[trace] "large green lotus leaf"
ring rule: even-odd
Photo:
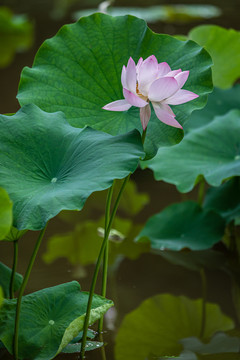
[[[102,242],[104,222],[104,218],[98,221],[85,221],[77,224],[73,231],[65,234],[56,234],[48,239],[46,251],[43,256],[43,260],[47,263],[51,263],[57,259],[62,257],[68,259],[71,264],[76,265],[86,265],[95,263],[99,253]],[[141,227],[140,225],[135,225],[129,220],[115,217],[110,234],[109,249],[109,263],[112,265],[118,256],[125,257],[132,259],[136,259],[144,252],[149,252],[149,244],[138,244],[134,242],[134,238],[138,234]]]
[[[190,75],[185,88],[198,94],[199,98],[182,105],[174,106],[177,120],[183,125],[192,111],[205,105],[208,93],[212,91],[211,72],[210,67],[212,63],[211,58],[205,50],[195,43],[191,41],[182,42],[168,35],[160,35],[152,32],[143,20],[130,16],[117,17],[101,14],[95,14],[88,17],[81,18],[77,23],[63,26],[57,35],[43,43],[37,54],[32,68],[24,68],[21,77],[18,98],[21,105],[34,103],[44,110],[51,112],[59,110],[63,111],[71,125],[78,127],[88,125],[94,128],[114,135],[127,132],[135,128],[142,131],[138,108],[133,107],[123,112],[108,111],[101,109],[104,105],[123,98],[121,80],[121,72],[123,65],[126,65],[130,56],[136,61],[141,57],[146,58],[154,53],[159,62],[167,61],[172,69],[190,70]],[[176,144],[182,139],[183,134],[182,130],[168,126],[159,121],[152,110],[152,114],[148,128],[148,135],[145,142],[145,149],[149,157],[155,155],[158,147]]]
[[[115,355],[116,360],[145,360],[151,356],[155,358],[163,356],[178,356],[182,349],[182,345],[179,342],[180,339],[192,336],[199,336],[201,327],[202,307],[202,299],[192,300],[182,296],[179,297],[167,294],[161,294],[145,300],[137,309],[125,316],[116,338]],[[230,329],[234,327],[233,321],[228,317],[221,313],[219,306],[215,304],[206,303],[206,320],[204,336],[204,340],[208,339],[217,331],[222,331]]]
[[[72,127],[66,120],[63,113],[46,113],[34,105],[28,105],[11,117],[0,115],[1,132],[0,137],[0,185],[6,188],[13,202],[14,224],[19,230],[26,229],[37,230],[43,228],[48,220],[64,209],[73,210],[82,208],[88,196],[93,192],[108,188],[115,178],[123,178],[136,169],[140,157],[144,156],[140,134],[137,130],[116,137],[88,128],[81,129]]]
[[[213,92],[208,96],[208,102],[204,109],[194,111],[191,115],[190,118],[185,125],[184,128],[185,131],[189,131],[206,125],[213,120],[215,116],[220,115],[224,115],[229,111],[233,109],[240,109],[240,104],[239,100],[240,96],[240,85],[238,84],[230,89],[225,90],[217,88],[214,88]]]
[[[222,116],[216,117],[209,125],[191,132],[185,137],[183,142],[171,148],[160,148],[155,158],[145,162],[142,162],[142,166],[152,168],[155,178],[176,185],[179,191],[183,192],[187,192],[191,190],[200,177],[200,175],[203,175],[208,184],[214,186],[219,186],[223,180],[233,176],[240,176],[240,110],[233,110]]]
[[[9,292],[10,282],[12,270],[7,266],[1,262],[0,263],[0,285],[2,288],[4,295],[5,298],[9,298],[10,294]],[[14,284],[14,292],[18,290],[20,287],[23,280],[23,276],[21,274],[17,273],[15,273]]]
[[[138,241],[144,241],[146,238],[150,240],[152,249],[161,250],[180,250],[186,248],[193,250],[202,250],[211,248],[216,243],[220,241],[224,234],[225,222],[218,214],[212,211],[203,210],[197,203],[189,201],[175,204],[169,206],[159,213],[151,217],[147,222],[145,226],[136,239]]]
[[[20,318],[19,343],[19,358],[24,359],[47,360],[51,359],[73,340],[83,328],[84,321],[88,298],[88,293],[80,292],[80,285],[75,281],[72,282],[41,290],[23,297]],[[14,326],[16,305],[16,299],[12,300],[4,300],[4,304],[0,311],[0,339],[11,354],[12,352],[12,342],[14,330]],[[94,295],[90,317],[90,324],[99,319],[113,304],[113,302],[102,297]]]
[[[10,231],[13,219],[12,209],[13,205],[11,199],[10,199],[8,194],[5,189],[1,188],[0,189],[0,240],[3,240],[9,232]]]
[[[212,188],[208,189],[204,202],[204,207],[207,209],[212,209],[216,211],[229,222],[234,219],[240,216],[240,177],[235,177],[227,181],[217,188]]]
[[[0,62],[0,68],[9,65],[12,61],[16,52],[26,50],[32,45],[33,41],[33,25],[25,16],[19,15],[14,15],[10,9],[6,7],[0,7],[0,55],[1,53]]]
[[[213,69],[213,85],[222,88],[227,88],[231,87],[236,80],[240,77],[240,32],[232,29],[225,29],[221,27],[214,25],[202,25],[191,30],[189,34],[189,38],[197,42],[199,45],[204,46],[211,56],[214,64]]]

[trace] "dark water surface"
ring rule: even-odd
[[[104,334],[104,341],[109,344],[105,347],[107,360],[114,360],[114,341],[119,325],[126,314],[138,307],[142,301],[154,295],[165,293],[176,295],[185,295],[193,299],[201,297],[201,281],[199,273],[187,270],[179,266],[172,265],[158,255],[146,253],[141,255],[137,260],[122,259],[114,272],[108,287],[107,296],[115,302],[117,315],[113,329]],[[64,18],[54,21],[50,16],[50,12],[57,6],[57,1],[41,0],[1,0],[0,5],[10,6],[16,13],[26,13],[34,20],[36,33],[34,45],[28,52],[17,54],[13,63],[6,68],[0,70],[1,85],[0,90],[0,113],[13,113],[20,107],[15,98],[21,71],[24,66],[31,66],[35,54],[41,43],[47,38],[52,37],[63,24],[71,22],[71,11],[69,10]],[[71,265],[67,259],[62,258],[49,265],[43,263],[42,256],[46,252],[47,239],[55,233],[66,232],[72,228],[69,224],[58,218],[50,223],[46,236],[32,272],[27,291],[30,292],[76,279],[80,282],[83,290],[89,290],[94,267],[90,265],[86,267],[84,276],[82,267],[75,265]],[[143,171],[138,170],[134,177],[138,190],[149,194],[150,202],[140,213],[136,218],[138,222],[144,224],[149,216],[159,211],[171,203],[181,201],[181,195],[176,191],[175,187],[164,183],[154,181],[151,171],[147,170]],[[214,271],[207,271],[207,300],[219,304],[223,312],[236,320],[231,297],[231,282],[229,277],[222,272]],[[210,3],[222,8],[222,16],[209,20],[203,23],[212,23],[239,30],[239,18],[240,2],[231,0],[227,1],[219,1],[215,0]],[[30,233],[20,242],[18,272],[24,274],[34,245],[37,234]],[[196,22],[185,24],[169,24],[159,23],[150,26],[154,31],[175,34],[186,34],[193,27],[202,22]],[[12,255],[12,245],[7,243],[1,243],[0,260],[11,267]],[[77,10],[81,8],[94,7],[94,1],[73,1],[72,10]],[[87,359],[104,359],[100,349],[87,354]],[[151,0],[147,5],[180,4],[182,1],[173,1],[163,2]],[[116,6],[136,6],[136,2],[124,0],[115,2]],[[78,359],[77,355],[60,355],[58,359]],[[211,4],[207,1],[185,1],[185,4]],[[139,0],[137,5],[146,6],[146,2]],[[196,199],[196,192],[194,192],[187,197]],[[0,359],[7,359],[7,354],[1,354]]]

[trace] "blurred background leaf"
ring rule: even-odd
[[[48,239],[46,252],[43,255],[43,260],[47,263],[51,263],[60,257],[67,258],[72,265],[85,265],[94,264],[98,256],[102,242],[104,222],[104,217],[98,221],[85,221],[76,225],[74,231],[64,234],[58,234],[54,235]],[[138,244],[134,242],[134,239],[139,232],[141,225],[134,225],[131,220],[123,219],[116,217],[114,221],[110,235],[109,246],[109,264],[112,265],[118,257],[123,258],[135,259],[145,252],[149,252],[149,244]]]
[[[112,6],[108,7],[107,12],[109,15],[114,16],[132,15],[140,18],[150,23],[161,21],[169,23],[180,23],[180,24],[192,22],[199,21],[206,19],[217,17],[221,15],[221,11],[219,7],[211,5],[203,5],[163,5],[143,7],[118,7]],[[93,9],[87,9],[75,12],[73,16],[76,21],[83,16],[87,16],[100,11],[100,7]]]
[[[232,29],[227,29],[214,25],[202,25],[191,30],[189,34],[189,38],[195,41],[206,49],[212,57],[214,65],[212,69],[213,73],[213,85],[223,89],[231,87],[234,83],[240,76],[240,32]]]
[[[198,337],[200,333],[202,317],[202,299],[192,300],[183,296],[175,296],[167,294],[161,294],[145,300],[137,309],[126,315],[121,325],[116,338],[115,355],[116,360],[144,360],[147,358],[154,358],[162,356],[178,356],[184,347],[178,341],[189,336],[194,336]],[[233,320],[222,313],[218,305],[210,303],[206,303],[206,322],[204,336],[204,341],[210,338],[215,332],[232,329],[234,326]]]
[[[12,62],[14,58],[15,53],[24,51],[30,48],[33,44],[34,30],[33,23],[24,15],[14,15],[10,9],[6,7],[0,7],[0,63],[0,68],[8,66]]]

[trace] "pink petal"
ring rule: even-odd
[[[182,88],[184,84],[185,84],[187,80],[189,75],[189,71],[184,71],[180,73],[175,76],[176,81],[177,80],[179,87],[180,88]]]
[[[121,82],[123,87],[125,88],[127,87],[126,74],[126,68],[127,67],[123,66],[121,76]]]
[[[170,67],[166,62],[161,62],[163,63],[159,63],[158,66],[158,77],[163,76],[170,72],[171,72],[171,68]]]
[[[167,111],[165,109],[161,104],[152,102],[152,104],[154,108],[156,116],[157,116],[159,120],[166,124],[177,128],[181,128],[182,130],[182,126],[175,120],[175,115],[173,115]]]
[[[148,97],[150,101],[156,101],[158,102],[168,98],[168,97],[173,95],[179,88],[177,81],[172,77],[163,77],[154,81],[149,88]]]
[[[139,67],[138,80],[138,84],[139,90],[143,95],[147,95],[147,94],[149,87],[153,81],[157,78],[158,72],[158,62],[155,56],[153,55],[143,61],[140,68]]]
[[[136,66],[136,72],[138,73],[143,61],[143,60],[142,56],[138,61],[137,65]]]
[[[117,111],[125,111],[129,109],[132,105],[130,104],[125,100],[117,100],[119,101],[115,101],[108,104],[103,107],[104,110]]]
[[[123,94],[127,102],[132,105],[138,107],[143,107],[147,105],[149,103],[139,97],[135,94],[124,88],[123,89]]]
[[[174,117],[175,117],[175,115],[170,106],[166,104],[162,103],[160,103],[160,105],[161,109],[167,112]]]
[[[178,74],[182,72],[182,70],[180,69],[171,71],[167,74],[165,75],[167,76],[174,77]]]
[[[172,96],[167,99],[166,99],[165,103],[172,105],[177,105],[185,103],[190,101],[200,96],[192,92],[185,90],[181,89],[178,91]]]
[[[147,106],[140,108],[140,118],[142,125],[144,131],[147,127],[148,123],[150,119],[151,113],[151,109],[149,103]]]
[[[136,66],[134,60],[130,57],[127,65],[126,72],[126,85],[127,83],[126,89],[134,93],[136,93]]]

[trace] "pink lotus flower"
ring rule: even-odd
[[[132,106],[140,107],[140,117],[143,129],[144,131],[148,124],[151,114],[151,109],[149,103],[150,101],[154,109],[155,113],[159,120],[168,125],[179,128],[183,127],[175,120],[175,115],[169,105],[176,105],[185,103],[198,97],[198,95],[189,91],[181,89],[187,80],[190,71],[183,71],[180,69],[172,71],[169,65],[165,62],[159,63],[153,54],[143,61],[143,58],[140,58],[136,66],[131,56],[128,62],[127,67],[123,66],[122,70],[121,79],[123,90],[123,94],[125,99],[112,102],[104,106],[103,109],[113,111],[127,111]]]

